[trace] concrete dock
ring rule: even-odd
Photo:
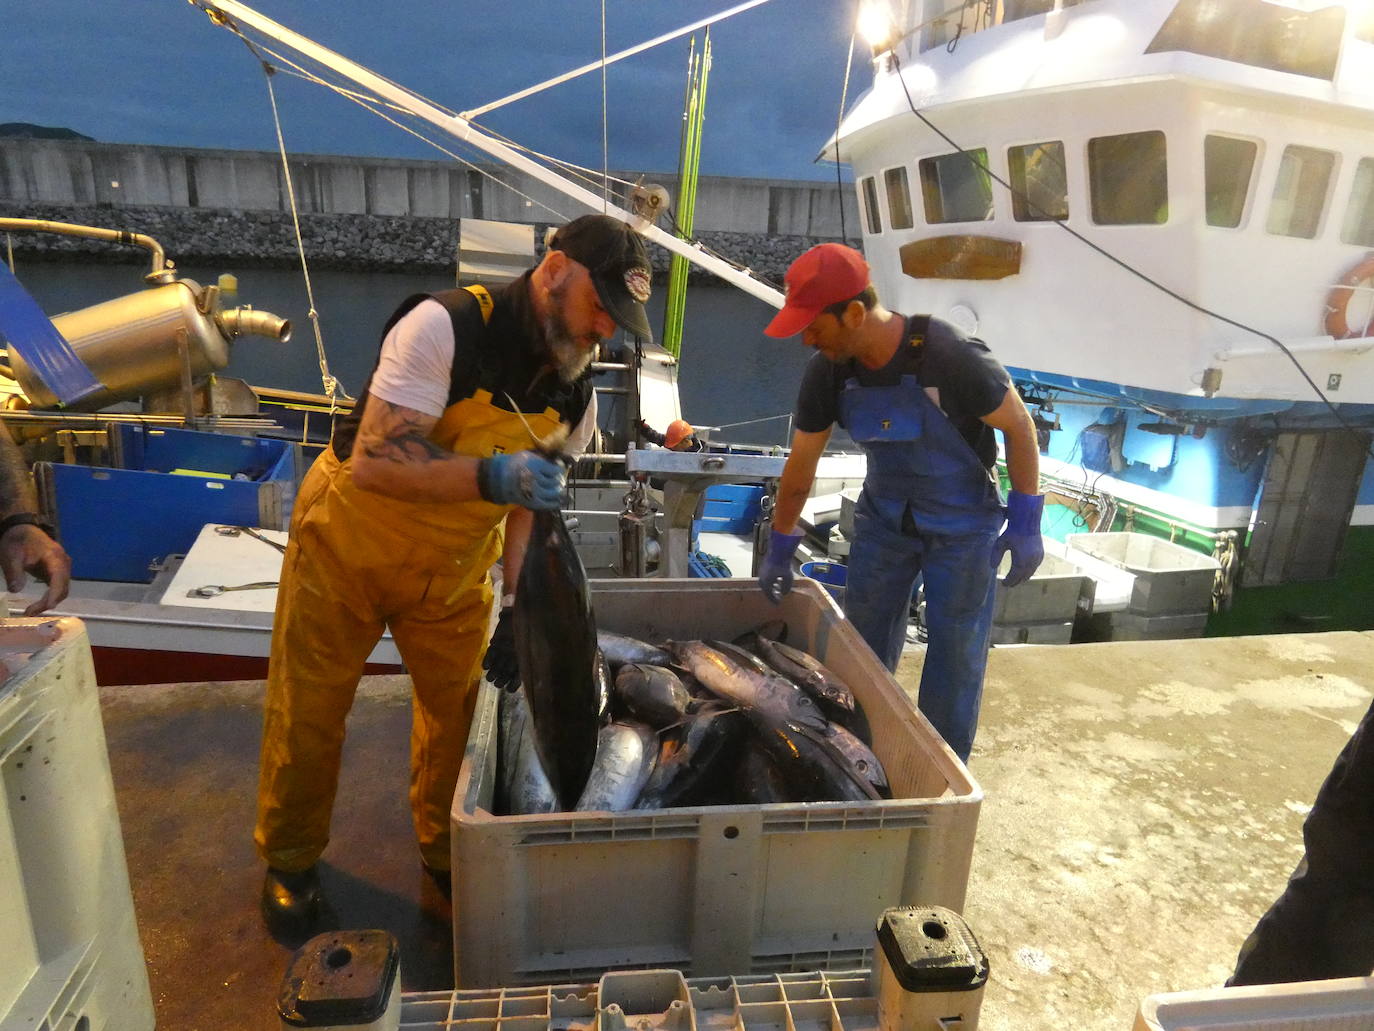
[[[992,962],[981,1026],[989,1031],[1060,1028],[1129,1030],[1141,998],[1154,993],[1220,985],[1246,933],[1278,893],[1301,854],[1301,821],[1330,765],[1374,696],[1374,632],[995,650],[990,657],[981,728],[970,766],[985,791],[965,914]],[[160,1028],[276,1030],[275,994],[291,950],[267,937],[256,912],[261,873],[251,842],[263,686],[251,683],[104,688],[102,705],[135,902]],[[367,678],[355,703],[324,879],[343,927],[385,927],[401,941],[405,991],[452,987],[449,906],[422,872],[414,847],[406,802],[409,708],[405,677]],[[914,694],[920,660],[910,657],[897,677]]]

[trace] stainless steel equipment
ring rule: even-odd
[[[222,309],[220,289],[177,277],[158,244],[149,237],[100,228],[22,219],[0,219],[0,230],[25,230],[61,233],[147,247],[153,254],[153,269],[146,277],[148,289],[54,318],[52,322],[105,389],[84,398],[68,408],[92,412],[113,403],[173,389],[188,392],[194,380],[229,364],[229,344],[240,335],[258,335],[284,342],[290,338],[290,322],[275,315],[245,307]],[[8,358],[15,378],[34,407],[42,408],[58,406],[58,399],[13,347]]]

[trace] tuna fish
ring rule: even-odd
[[[598,660],[596,631],[585,572],[559,511],[535,511],[514,605],[514,634],[521,681],[526,690],[533,721],[535,743],[542,764],[564,809],[571,808],[582,793],[593,765],[605,702],[597,674]]]
[[[826,729],[826,738],[844,758],[854,773],[867,782],[881,798],[891,798],[891,791],[886,773],[876,753],[856,735],[836,722],[831,722]]]
[[[659,731],[683,721],[694,698],[673,671],[662,666],[630,663],[620,667],[614,682],[614,696],[624,710]]]
[[[817,659],[805,652],[780,642],[760,636],[755,638],[753,650],[773,669],[790,679],[822,703],[850,712],[854,710],[854,697],[848,686],[836,675]]]
[[[801,801],[865,801],[881,798],[877,791],[863,774],[858,773],[827,735],[826,730],[800,724],[788,719],[778,719],[765,710],[751,709],[746,711],[758,734],[763,747],[787,783],[794,799]]]
[[[871,732],[866,716],[858,705],[848,685],[836,674],[810,654],[756,632],[745,636],[750,640],[746,646],[765,661],[769,667],[795,683],[816,700],[827,717],[847,729],[864,743],[870,745],[872,741]]]
[[[790,787],[775,763],[756,738],[751,737],[743,751],[736,774],[737,796],[742,804],[765,804],[794,802],[794,796]]]
[[[578,811],[625,811],[633,806],[654,769],[658,752],[658,739],[654,731],[643,723],[615,722],[604,726],[598,734],[595,760],[583,791],[575,806]]]
[[[559,803],[536,752],[528,705],[523,686],[512,692],[500,692],[500,781],[502,799],[498,811],[515,815],[553,812],[559,810]]]
[[[718,704],[688,717],[685,723],[664,734],[660,745],[657,766],[644,786],[636,805],[636,809],[658,809],[701,802],[716,784],[729,778],[749,727],[740,709],[722,709]]]
[[[770,714],[775,721],[789,720],[822,732],[827,722],[814,701],[796,686],[735,646],[700,641],[670,642],[668,646],[680,665],[720,698],[749,710],[761,710]]]
[[[617,671],[622,665],[633,663],[667,666],[672,662],[671,656],[664,650],[632,637],[624,636],[600,629],[597,633],[598,644],[611,666],[613,671]]]

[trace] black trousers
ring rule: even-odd
[[[1270,984],[1369,975],[1374,968],[1374,710],[1371,706],[1319,791],[1303,829],[1305,854],[1283,894],[1261,919],[1243,946],[1230,985]]]

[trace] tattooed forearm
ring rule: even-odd
[[[407,464],[421,463],[452,458],[452,453],[427,438],[426,431],[435,424],[432,418],[420,418],[413,410],[380,400],[385,414],[372,426],[364,425],[359,442],[362,451],[368,458]],[[380,399],[372,399],[375,405]]]
[[[426,462],[454,457],[452,453],[440,447],[420,434],[414,432],[389,437],[377,443],[366,442],[362,451],[370,458],[403,463]]]

